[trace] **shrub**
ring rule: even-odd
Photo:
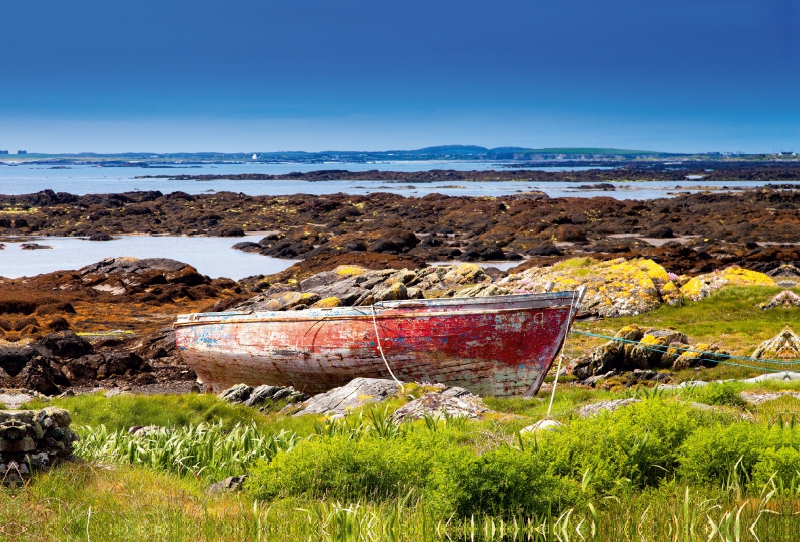
[[[573,421],[568,430],[539,435],[537,444],[542,453],[551,463],[555,473],[579,480],[585,475],[591,476],[593,487],[602,492],[608,492],[620,485],[638,487],[657,486],[662,479],[673,474],[679,463],[678,448],[697,428],[712,423],[715,414],[700,411],[686,404],[658,398],[649,398],[643,401],[617,410],[612,413],[604,412],[586,419]]]
[[[747,403],[739,394],[742,388],[741,384],[729,382],[723,383],[714,383],[692,389],[690,395],[697,402],[713,405],[725,405],[737,407],[744,407]]]
[[[737,469],[736,475],[740,482],[746,483],[752,474],[752,470],[759,458],[760,451],[769,431],[764,426],[741,422],[730,425],[722,425],[706,428],[687,438],[680,450],[681,459],[680,474],[693,482],[716,484],[722,484],[730,481],[735,465]]]
[[[752,484],[755,489],[762,488],[772,477],[776,485],[786,487],[795,485],[800,477],[800,451],[791,447],[770,447],[763,450],[758,461],[753,467]]]
[[[490,513],[501,516],[514,515],[518,513],[531,514],[545,514],[575,503],[579,495],[579,484],[556,476],[549,472],[546,460],[534,452],[504,446],[479,456],[464,448],[454,448],[440,457],[433,470],[428,501],[435,511],[445,517],[454,514],[461,516]]]
[[[432,460],[431,450],[414,445],[404,438],[384,439],[369,433],[356,440],[347,435],[340,434],[303,441],[290,452],[279,452],[272,461],[262,461],[255,466],[247,486],[258,499],[268,499],[289,496],[304,496],[312,498],[327,497],[351,501],[364,498],[383,499],[402,493],[413,487],[423,487],[430,471]]]

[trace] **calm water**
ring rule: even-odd
[[[453,196],[490,196],[509,195],[525,191],[540,190],[553,197],[566,196],[590,197],[601,195],[622,199],[646,199],[666,196],[677,190],[676,185],[689,186],[713,186],[719,183],[688,180],[681,182],[613,183],[618,189],[613,192],[577,189],[577,183],[557,182],[496,182],[486,183],[451,181],[427,184],[402,183],[398,184],[381,181],[329,181],[319,182],[297,181],[177,181],[165,179],[135,179],[140,175],[219,174],[259,173],[279,174],[295,171],[304,172],[323,169],[346,169],[354,171],[364,171],[372,169],[403,171],[425,171],[433,169],[473,170],[502,169],[506,164],[495,162],[387,162],[372,164],[350,163],[322,164],[250,164],[206,165],[198,167],[144,168],[101,168],[93,166],[72,166],[68,169],[53,169],[48,166],[0,166],[0,194],[23,194],[49,189],[77,194],[122,192],[140,190],[159,190],[165,193],[179,191],[196,194],[226,190],[245,193],[249,195],[326,194],[341,192],[352,194],[366,194],[379,191],[405,195],[420,196],[435,192]],[[764,182],[736,182],[729,185],[739,187],[761,186]],[[560,171],[585,168],[541,168],[535,170]]]
[[[30,276],[62,270],[74,270],[109,257],[168,258],[187,263],[195,267],[200,273],[213,277],[228,277],[236,280],[252,275],[277,273],[292,265],[295,261],[277,259],[231,249],[233,244],[244,241],[258,242],[263,236],[250,236],[242,238],[180,237],[123,236],[112,241],[94,242],[77,238],[58,238],[54,237],[35,239],[37,244],[54,247],[48,250],[20,250],[20,243],[5,243],[5,250],[0,250],[0,276],[11,278]]]
[[[52,249],[32,250],[20,250],[21,243],[4,241],[5,249],[0,251],[0,277],[13,278],[31,276],[63,270],[75,270],[109,257],[169,258],[190,264],[203,274],[213,278],[226,277],[236,280],[252,275],[277,273],[294,264],[296,260],[278,259],[232,249],[233,244],[244,241],[257,242],[263,235],[257,235],[240,238],[123,236],[107,242],[94,242],[78,238],[44,237],[26,241],[52,247]],[[505,270],[521,262],[480,262],[483,267],[493,266]],[[452,262],[443,262],[435,265],[452,265]]]

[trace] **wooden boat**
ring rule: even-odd
[[[440,383],[467,388],[475,394],[496,396],[531,395],[536,393],[562,345],[579,308],[583,291],[466,298],[451,298],[382,302],[372,306],[348,307],[282,312],[228,312],[180,315],[175,325],[177,346],[183,358],[209,390],[218,392],[237,383],[291,386],[310,394],[322,392],[344,384],[357,377],[391,378],[392,374],[401,381]]]

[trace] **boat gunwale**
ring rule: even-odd
[[[244,313],[239,318],[232,316],[214,319],[194,320],[174,323],[174,327],[185,327],[202,325],[260,323],[285,322],[299,323],[306,322],[341,321],[349,321],[372,320],[373,314],[367,313],[356,315],[319,315],[302,318],[258,317],[257,314],[276,314],[271,312],[257,313],[250,314]],[[546,311],[569,308],[569,305],[556,305],[545,307],[523,307],[508,309],[494,309],[467,311],[453,311],[402,313],[375,313],[375,320],[386,320],[437,317],[458,317],[488,314],[504,314],[516,312],[534,311]]]
[[[546,293],[498,296],[489,296],[478,298],[453,298],[422,300],[411,300],[380,302],[372,306],[356,307],[339,307],[314,309],[289,313],[285,311],[238,311],[211,313],[195,313],[178,315],[174,327],[183,327],[210,324],[285,322],[318,322],[332,320],[392,319],[434,317],[456,317],[486,314],[498,314],[536,310],[554,310],[572,306],[575,302],[574,292],[550,292]],[[540,306],[520,306],[507,308],[477,309],[466,308],[453,311],[437,310],[438,306],[446,307],[450,305],[484,305],[497,303],[510,304],[518,304],[538,301],[566,301],[562,303]],[[395,312],[392,309],[415,308],[415,304],[419,308],[431,308],[423,311]],[[321,311],[332,311],[337,309],[353,311],[349,314],[326,314]],[[368,310],[367,307],[374,307],[381,310]],[[439,301],[447,301],[447,303],[435,303]]]

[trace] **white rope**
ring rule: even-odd
[[[376,337],[377,341],[377,348],[382,358],[389,373],[397,384],[401,387],[401,393],[405,394],[404,393],[404,387],[402,382],[398,380],[392,371],[384,354],[381,344],[378,330],[376,320],[374,304],[370,306],[372,311],[371,313]]]
[[[567,338],[567,334],[565,334],[564,340],[558,359],[557,371],[554,380],[550,401],[545,419],[549,419],[551,414],[558,378],[560,371]],[[568,330],[573,317],[576,305],[577,290],[573,290],[573,294],[569,316],[567,323],[567,328]]]

